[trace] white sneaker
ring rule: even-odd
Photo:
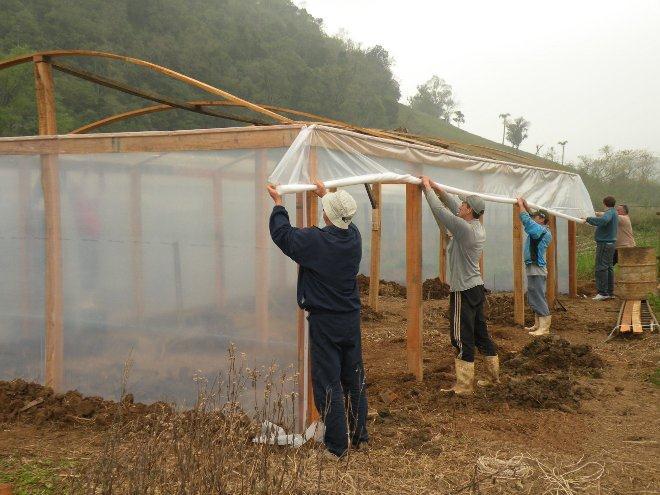
[[[599,301],[601,300],[605,300],[609,299],[609,296],[600,294],[598,294],[591,299],[593,300]]]

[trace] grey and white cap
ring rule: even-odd
[[[332,224],[342,229],[347,229],[353,218],[357,210],[357,206],[353,197],[347,192],[343,190],[338,190],[337,192],[327,193],[321,198],[324,212]]]

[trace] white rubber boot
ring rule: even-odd
[[[446,394],[452,393],[461,396],[469,396],[473,394],[474,390],[474,362],[469,362],[458,359],[455,359],[456,383],[449,389],[441,389],[440,392]]]
[[[533,326],[524,328],[525,331],[532,332],[538,330],[539,326],[539,317],[536,313],[534,316],[535,321]]]
[[[495,385],[500,383],[499,374],[499,358],[496,354],[496,356],[484,356],[485,370],[486,378],[483,380],[478,380],[476,385],[483,387],[487,387]]]
[[[530,335],[537,336],[547,335],[550,333],[551,319],[551,315],[543,316],[539,317],[539,329],[533,332],[529,332]]]

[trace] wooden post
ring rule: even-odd
[[[61,216],[58,156],[50,155],[41,155],[41,179],[44,199],[45,241],[45,385],[60,393],[64,385],[63,358],[62,273]],[[52,69],[47,60],[40,56],[34,56],[34,67],[36,98],[39,119],[38,126],[40,135],[57,135],[56,115]]]
[[[307,361],[305,325],[305,313],[299,306],[297,309],[297,341],[298,345],[297,349],[298,369],[298,388],[299,402],[297,428],[299,432],[302,432],[312,417],[312,411],[315,411],[313,397],[307,396],[307,400],[305,403],[305,392],[311,390],[306,385],[306,379],[311,381],[308,374],[306,376],[305,367]],[[296,227],[300,228],[304,226],[304,207],[305,195],[302,193],[296,193]],[[305,408],[307,409],[307,415],[304,414]]]
[[[577,297],[577,259],[576,236],[576,222],[572,221],[567,221],[568,239],[568,256],[569,288],[569,297]]]
[[[372,215],[371,249],[370,270],[369,297],[369,305],[377,312],[379,308],[380,263],[381,239],[381,184],[373,184],[372,188],[372,192],[376,207],[371,209]]]
[[[52,71],[52,67],[47,58],[37,54],[33,59],[34,67],[36,98],[38,117],[38,126],[40,135],[53,135],[57,134],[56,112]]]
[[[267,341],[269,332],[269,246],[268,211],[267,194],[264,188],[267,182],[268,174],[268,166],[266,150],[259,150],[256,152],[254,181],[255,187],[254,194],[255,200],[255,305],[256,325],[262,341]]]
[[[513,285],[514,307],[514,322],[520,325],[524,325],[524,298],[523,275],[523,260],[522,253],[523,249],[522,236],[522,228],[520,220],[520,207],[515,203],[512,210],[513,232],[512,239]]]
[[[422,328],[423,324],[422,311],[422,217],[421,200],[422,190],[416,185],[406,184],[406,276],[407,298],[407,329],[406,333],[407,345],[407,361],[409,371],[414,374],[418,381],[423,380],[422,351]]]
[[[448,236],[445,228],[443,226],[440,230],[439,239],[440,239],[439,252],[439,275],[438,273],[439,280],[443,283],[447,283],[447,267],[446,258],[447,252]]]
[[[550,309],[554,308],[556,296],[556,281],[557,277],[556,264],[556,246],[557,240],[556,217],[551,214],[548,225],[552,236],[552,241],[547,250],[546,256],[547,268],[546,291],[547,296],[546,296],[548,305]]]
[[[139,168],[134,168],[131,172],[130,195],[130,200],[132,247],[132,261],[134,304],[135,317],[138,324],[141,323],[144,316],[144,291],[142,237],[143,230],[142,225],[141,175]]]
[[[223,188],[221,172],[215,172],[213,176],[213,201],[214,223],[214,242],[215,264],[215,281],[216,303],[218,310],[222,310],[225,305],[224,282],[223,242],[222,208]]]
[[[484,276],[484,250],[482,250],[479,261],[479,266],[482,279],[485,283]],[[483,215],[483,214],[479,217],[479,221],[483,227],[484,220]]]
[[[30,318],[32,306],[30,281],[32,270],[30,263],[30,254],[32,250],[29,227],[31,220],[30,189],[30,169],[24,165],[18,169],[18,216],[17,220],[20,239],[20,285],[21,298],[22,330],[24,337],[28,337],[31,325]]]

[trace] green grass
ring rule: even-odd
[[[397,123],[398,127],[405,127],[409,132],[430,137],[435,137],[449,141],[472,145],[477,145],[508,152],[522,157],[535,160],[536,166],[555,169],[562,169],[561,165],[528,152],[517,150],[511,147],[482,137],[468,132],[455,126],[450,123],[412,109],[405,105],[399,103],[399,109]]]
[[[594,274],[595,254],[595,243],[593,240],[593,228],[589,229],[586,227],[582,226],[578,234],[578,243],[577,266],[578,279],[583,280],[588,280],[593,279]],[[654,229],[640,228],[635,229],[635,238],[637,246],[654,247],[657,253],[660,253],[660,245],[658,231]],[[654,310],[657,311],[658,302],[656,297]]]
[[[72,466],[72,462],[57,462],[49,460],[41,460],[20,458],[11,456],[0,458],[0,483],[9,483],[12,487],[13,495],[52,495],[61,493],[57,488],[60,478],[58,474]]]

